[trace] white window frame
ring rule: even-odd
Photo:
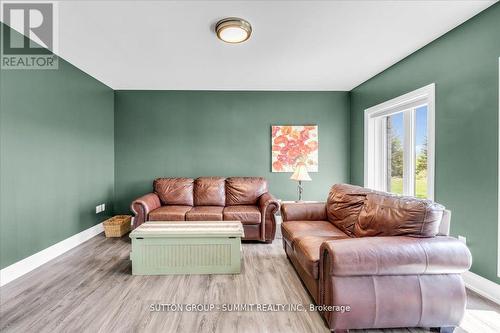
[[[498,229],[497,234],[498,232],[497,241],[497,276],[500,277],[500,57],[499,60],[499,112],[498,136],[499,135],[498,141],[499,139],[498,145],[499,143],[498,150],[499,148],[498,157],[498,185],[497,183],[498,189],[498,203],[497,207],[498,221]]]
[[[415,167],[414,163],[407,163],[408,159],[413,160],[415,152],[415,136],[414,131],[415,113],[415,109],[423,105],[427,105],[427,152],[428,156],[427,167],[427,197],[434,201],[435,153],[435,84],[433,83],[426,86],[365,110],[364,119],[364,186],[369,188],[386,191],[387,185],[387,176],[385,171],[387,163],[387,150],[383,148],[387,146],[386,126],[384,121],[385,117],[393,114],[412,109],[412,112],[405,112],[403,115],[403,122],[405,131],[404,150],[404,166],[403,175],[414,175],[415,171]],[[410,177],[403,176],[403,193],[414,196],[414,182],[412,182]],[[376,157],[381,155],[381,159]],[[383,151],[379,151],[381,147]]]

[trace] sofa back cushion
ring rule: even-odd
[[[158,196],[163,205],[182,205],[193,206],[193,179],[189,178],[159,178],[154,181],[153,188],[154,186],[154,191]]]
[[[373,193],[367,195],[365,203],[360,213],[359,218],[354,228],[354,233],[356,237],[374,236],[398,236],[402,235],[416,237],[432,237],[437,235],[444,210],[443,206],[428,200],[424,200],[411,197],[405,197],[386,194],[379,194]]]
[[[194,206],[225,206],[225,178],[219,177],[198,177],[194,182]]]
[[[327,201],[327,216],[329,221],[348,235],[352,237],[354,236],[354,226],[357,221],[367,195],[375,191],[354,185],[344,184],[337,184],[331,187]]]
[[[258,200],[260,196],[268,191],[267,182],[265,178],[259,177],[234,177],[226,179],[226,206],[241,205],[256,205]]]

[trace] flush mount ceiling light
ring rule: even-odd
[[[225,18],[217,22],[215,29],[217,35],[219,39],[225,42],[234,44],[243,42],[250,38],[252,32],[252,28],[249,22],[243,19],[235,17],[228,17],[230,18]]]

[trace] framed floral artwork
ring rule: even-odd
[[[295,166],[298,162],[302,162],[306,164],[308,172],[318,172],[318,152],[319,148],[318,129],[318,125],[288,126],[278,125],[272,127],[271,144],[272,142],[272,172],[293,172]]]

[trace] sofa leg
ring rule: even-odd
[[[349,333],[349,329],[335,329],[331,331],[334,333]]]
[[[444,327],[439,327],[431,328],[431,331],[443,333],[453,333],[455,329],[455,327],[453,326],[446,326]]]

